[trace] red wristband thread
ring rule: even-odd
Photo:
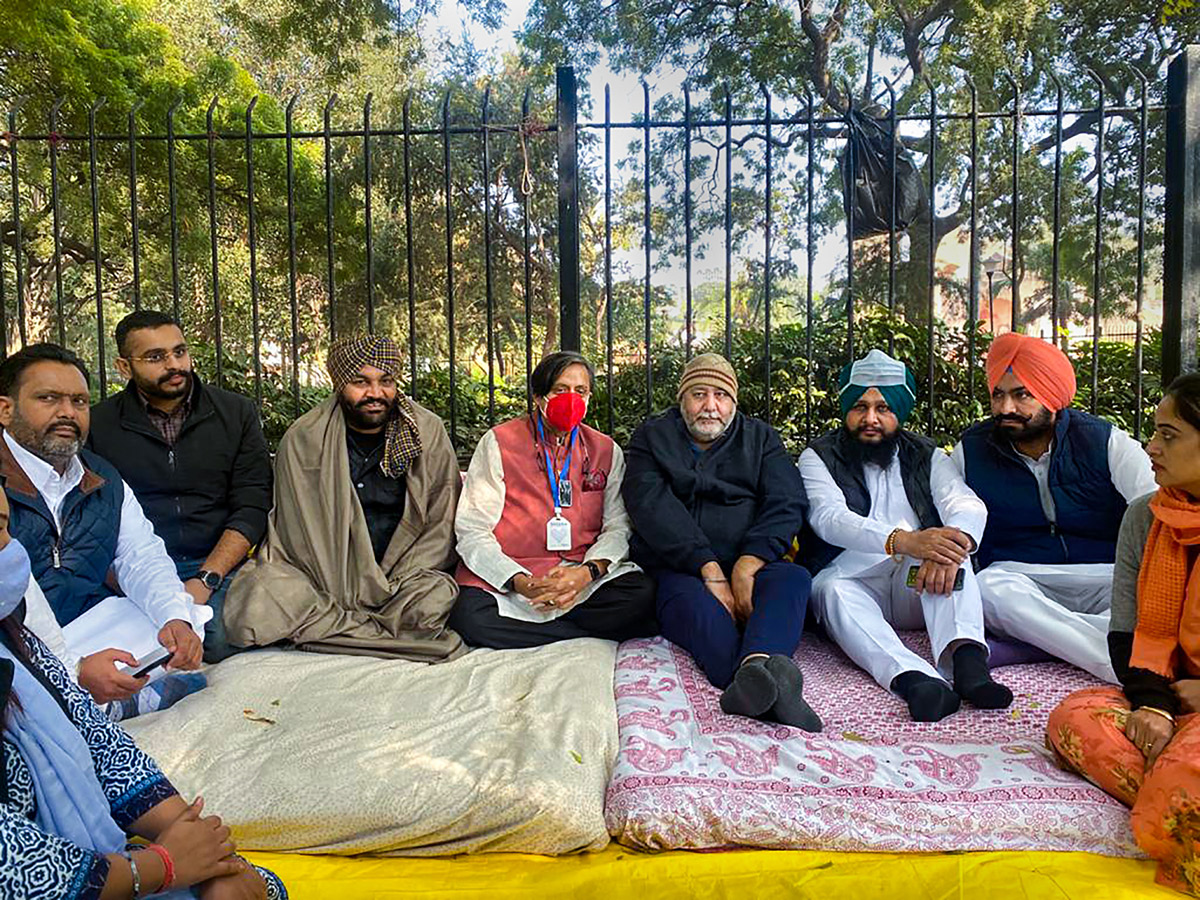
[[[163,864],[164,870],[164,880],[158,892],[164,892],[170,889],[174,883],[175,879],[175,872],[172,859],[166,848],[159,844],[149,844],[146,849],[153,852],[159,857]]]

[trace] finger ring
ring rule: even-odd
[[[550,607],[555,607],[556,605],[556,601],[552,599],[550,599],[546,601],[546,605]]]

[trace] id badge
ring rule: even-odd
[[[554,515],[547,523],[546,530],[546,545],[548,551],[568,551],[572,550],[571,524],[569,520],[558,515]]]
[[[559,506],[562,508],[569,508],[572,504],[572,483],[568,480],[559,481]]]

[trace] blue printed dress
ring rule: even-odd
[[[100,896],[110,866],[106,857],[47,833],[35,824],[37,800],[27,763],[14,744],[4,741],[3,752],[7,798],[0,805],[0,896],[6,900],[94,900]],[[97,779],[109,802],[113,819],[119,827],[127,831],[134,820],[177,792],[151,758],[138,749],[126,732],[107,718],[86,692],[74,683],[58,659],[37,638],[26,632],[33,662],[65,699],[70,719],[82,735],[90,751]],[[286,900],[287,892],[276,875],[258,867],[266,883],[268,900]]]

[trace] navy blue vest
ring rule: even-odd
[[[901,430],[897,450],[905,493],[923,529],[943,525],[934,503],[930,486],[931,457],[937,446],[930,439]],[[818,455],[845,496],[848,509],[861,516],[869,516],[871,499],[866,486],[862,465],[850,458],[848,442],[854,440],[842,427],[815,440],[809,445]],[[800,538],[798,560],[814,575],[841,553],[843,548],[834,547],[818,537],[806,519]]]
[[[988,509],[987,525],[975,561],[980,570],[997,560],[1044,564],[1113,563],[1119,527],[1127,504],[1113,485],[1108,462],[1108,446],[1111,424],[1076,409],[1065,409],[1058,414],[1049,470],[1049,484],[1057,521],[1050,524],[1041,505],[1035,475],[1007,441],[995,438],[991,420],[975,424],[962,437],[966,482],[983,501]]]
[[[0,470],[6,477],[5,489],[10,505],[9,532],[27,549],[32,571],[60,625],[66,625],[106,597],[117,592],[104,583],[116,554],[124,491],[123,482],[113,466],[85,449],[79,454],[85,469],[83,480],[65,498],[60,513],[62,533],[58,532],[46,502],[12,456],[6,443],[0,439]]]

